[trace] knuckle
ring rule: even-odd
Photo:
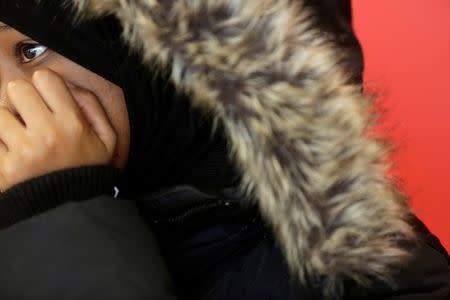
[[[33,161],[33,159],[36,155],[37,154],[35,150],[33,148],[26,145],[23,145],[20,149],[20,156],[23,161]]]
[[[76,116],[74,121],[70,123],[68,130],[70,131],[70,135],[72,135],[76,137],[80,137],[84,135],[86,131],[86,126],[82,120],[78,117],[77,118]]]
[[[44,135],[42,138],[42,145],[47,148],[53,148],[55,145],[58,139],[58,135],[56,131],[52,129],[48,129],[50,130],[46,130]]]
[[[2,162],[2,173],[7,179],[9,174],[9,173],[11,169],[9,160],[6,160]]]
[[[2,170],[3,175],[6,179],[10,179],[14,177],[17,170],[17,166],[12,160],[8,160],[3,163]]]

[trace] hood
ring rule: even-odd
[[[67,17],[72,11],[73,6],[61,7],[61,2],[55,1],[16,0],[12,1],[0,1],[0,21],[10,26],[62,56],[71,60],[121,87],[125,97],[130,128],[130,139],[128,161],[116,184],[121,196],[128,199],[135,199],[155,191],[179,185],[191,185],[211,191],[235,184],[237,175],[229,160],[226,141],[222,126],[216,126],[215,134],[211,134],[214,118],[204,113],[199,109],[192,109],[189,98],[176,90],[165,72],[160,72],[142,64],[140,55],[125,45],[121,39],[121,27],[113,16],[90,21],[73,24],[73,20]]]
[[[316,12],[300,0],[196,0],[192,1],[170,0],[127,1],[113,0],[71,0],[78,7],[78,17],[93,18],[106,15],[116,15],[123,27],[123,36],[130,46],[141,51],[145,64],[168,72],[177,89],[189,94],[193,105],[213,115],[224,127],[232,148],[230,154],[242,177],[241,189],[256,201],[262,214],[271,226],[292,273],[302,284],[319,278],[325,279],[327,295],[339,294],[345,279],[349,278],[363,284],[369,284],[373,280],[390,281],[392,273],[409,257],[402,244],[414,238],[408,220],[410,212],[404,196],[398,192],[387,175],[387,157],[389,146],[371,131],[374,119],[370,106],[371,101],[362,94],[360,85],[355,83],[346,65],[347,55],[329,34],[324,33],[317,25]]]

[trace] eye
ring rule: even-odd
[[[48,49],[48,48],[40,44],[36,43],[23,43],[25,44],[18,45],[17,54],[17,55],[20,59],[21,63],[27,63],[32,61],[40,56],[45,53]]]

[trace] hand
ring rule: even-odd
[[[21,79],[8,83],[7,90],[8,98],[19,116],[4,107],[0,108],[0,173],[0,189],[4,191],[16,184],[31,178],[54,171],[72,167],[110,164],[116,147],[116,135],[101,105],[95,95],[86,90],[74,87],[70,91],[61,76],[50,70],[44,69],[35,72],[32,77],[32,83]]]

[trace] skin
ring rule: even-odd
[[[123,170],[127,162],[130,138],[128,116],[124,96],[121,88],[32,40],[26,36],[0,22],[0,97],[2,101],[0,107],[0,189],[4,191],[13,186],[28,179],[54,171],[74,167],[94,165],[111,165]]]

